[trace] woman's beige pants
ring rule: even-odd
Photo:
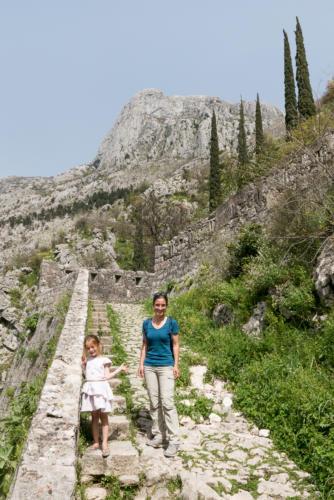
[[[144,366],[144,372],[150,403],[150,412],[152,420],[152,434],[156,437],[166,440],[168,433],[169,443],[178,444],[179,440],[179,425],[177,412],[174,401],[174,385],[175,383],[172,366]]]

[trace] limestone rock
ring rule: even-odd
[[[282,498],[293,497],[297,495],[297,492],[288,484],[284,484],[276,482],[271,481],[267,481],[261,478],[258,487],[257,492],[260,494],[267,494],[275,497]]]
[[[321,253],[318,259],[316,269],[314,275],[315,287],[322,303],[328,306],[332,305],[334,302],[334,234],[328,241]]]
[[[166,96],[161,91],[154,89],[145,89],[134,96],[121,112],[112,129],[103,140],[93,164],[97,167],[113,169],[127,165],[139,165],[143,162],[165,158],[209,157],[209,149],[212,109],[214,109],[217,117],[217,130],[220,148],[230,150],[236,147],[237,132],[239,117],[239,104],[230,104],[217,97],[197,96]],[[276,121],[283,119],[283,113],[276,107],[262,103],[261,108],[264,127],[271,125]],[[244,102],[245,116],[245,128],[252,134],[254,130],[255,102]]]
[[[1,311],[9,307],[10,305],[10,299],[6,293],[1,290],[0,291],[0,311]]]
[[[201,366],[197,365],[199,366],[194,366],[190,367],[191,381],[191,385],[195,388],[200,390],[203,389],[203,378],[207,370],[207,366]]]
[[[229,495],[227,498],[231,500],[254,500],[253,496],[248,492],[244,490],[239,490],[239,492],[233,495]]]
[[[54,253],[54,256],[57,261],[62,265],[68,267],[74,268],[78,268],[79,266],[78,262],[76,257],[70,249],[68,245],[69,244],[58,244]]]
[[[14,329],[8,329],[4,327],[0,324],[0,345],[2,345],[7,349],[10,351],[14,351],[17,349],[19,342],[18,336],[18,332]]]
[[[258,336],[265,327],[265,314],[267,307],[265,302],[259,302],[254,310],[252,315],[246,324],[242,326],[242,331],[247,334],[251,336]]]
[[[104,488],[97,486],[90,486],[86,488],[85,493],[87,500],[103,500],[106,498],[107,494],[107,490]]]
[[[216,321],[218,325],[222,326],[223,325],[227,325],[231,323],[233,318],[233,314],[230,308],[224,304],[220,304],[215,307],[212,315],[214,320]]]

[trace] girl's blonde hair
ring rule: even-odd
[[[84,340],[84,347],[86,350],[86,344],[88,341],[92,341],[95,345],[96,344],[98,351],[100,352],[101,347],[101,343],[99,337],[93,334],[89,334],[91,335],[87,335]]]

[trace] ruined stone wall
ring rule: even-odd
[[[81,371],[81,359],[87,314],[88,296],[88,270],[82,269],[78,274],[65,322],[57,347],[53,362],[49,369],[46,381],[42,391],[38,408],[32,422],[26,445],[16,475],[9,498],[15,500],[42,498],[69,499],[73,498],[76,481],[77,441],[79,422],[80,393],[82,376]]]
[[[166,285],[169,280],[178,280],[187,275],[193,274],[199,269],[201,262],[215,249],[215,239],[223,239],[227,242],[232,239],[241,225],[247,225],[253,222],[264,223],[269,219],[282,193],[288,189],[295,190],[322,189],[328,186],[329,179],[333,178],[334,156],[334,131],[332,130],[310,147],[301,149],[295,156],[284,162],[272,172],[254,184],[247,186],[218,207],[210,216],[197,222],[175,237],[167,244],[155,248],[155,274],[153,282],[153,288],[158,289]]]
[[[89,276],[90,297],[94,299],[99,299],[108,302],[130,303],[144,300],[151,294],[152,288],[153,274],[142,271],[132,271],[105,269],[98,269],[96,270],[91,270]]]
[[[68,274],[61,270],[57,263],[50,261],[42,261],[40,271],[40,277],[34,312],[38,312],[39,318],[35,332],[30,332],[26,329],[22,330],[22,334],[21,339],[17,346],[11,362],[7,369],[3,370],[0,388],[0,417],[3,418],[7,416],[9,409],[10,398],[7,394],[7,390],[12,389],[14,398],[20,391],[21,383],[29,383],[37,376],[42,374],[46,367],[47,362],[45,354],[50,341],[57,336],[60,324],[63,319],[60,313],[57,309],[60,302],[67,292],[71,292],[77,277],[77,272],[72,272]]]

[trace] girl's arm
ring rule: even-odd
[[[173,346],[174,362],[174,366],[173,370],[174,378],[176,379],[180,376],[179,365],[179,338],[178,334],[173,334],[172,336]]]
[[[140,359],[138,371],[138,375],[140,378],[144,378],[144,363],[146,356],[148,345],[147,340],[144,336],[140,355]]]
[[[111,373],[110,368],[111,364],[105,364],[104,367],[104,375],[106,380],[108,380],[114,377],[119,373],[122,371],[126,372],[126,373],[128,372],[128,368],[126,364],[124,363],[122,363],[122,365],[112,372]]]

